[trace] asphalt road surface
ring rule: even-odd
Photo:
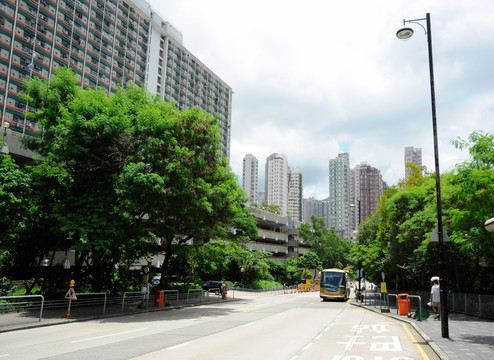
[[[316,293],[294,294],[252,294],[235,292],[236,300],[195,307],[189,307],[175,310],[151,312],[9,332],[0,334],[0,360],[23,359],[99,359],[103,360],[120,359],[152,360],[157,359],[225,359],[286,360],[319,359],[342,360],[402,360],[439,359],[436,355],[412,328],[406,324],[370,311],[341,302],[322,302]]]

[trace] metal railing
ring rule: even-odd
[[[411,301],[409,302],[409,299],[418,299],[419,313],[420,315],[417,317],[419,321],[422,321],[422,313],[423,315],[422,308],[422,301],[420,296],[418,295],[408,295],[406,298],[406,305],[407,307],[409,303],[410,305],[411,308]]]
[[[102,296],[104,297],[103,306],[103,314],[105,314],[106,310],[107,298],[107,294],[105,293],[76,293],[76,296],[80,297],[81,296]],[[99,305],[101,301],[98,299],[88,299],[88,301],[85,301],[85,305]]]
[[[489,319],[494,319],[494,295],[469,294],[461,293],[448,293],[448,311],[452,313],[463,314]],[[399,313],[398,298],[398,294],[408,294],[409,299],[418,299],[418,301],[413,301],[412,305],[415,305],[420,313],[422,315],[422,310],[427,308],[427,303],[430,297],[430,291],[394,291],[387,294],[388,305],[390,309],[394,306],[396,307],[397,315]],[[371,302],[372,300],[377,301],[376,295],[372,294],[379,294],[376,292],[364,292],[365,299],[364,302],[367,306],[367,301]],[[390,299],[395,299],[396,301],[391,302]],[[383,300],[381,296],[381,302]]]
[[[126,298],[131,300],[133,302],[146,300],[146,306],[147,308],[149,297],[150,296],[145,296],[145,293],[141,291],[134,291],[130,292],[125,292],[123,293],[122,302],[122,313],[124,310],[125,302]]]
[[[172,300],[174,296],[176,300],[176,306],[180,305],[179,304],[179,296],[180,298],[179,291],[177,290],[162,290],[162,291],[164,294],[165,300]],[[168,294],[170,295],[167,295]]]
[[[395,301],[396,309],[396,313],[399,314],[398,299],[398,295],[396,294],[389,294],[388,292],[387,297],[388,301],[388,305],[390,308],[390,297],[396,298],[396,303]]]
[[[373,306],[376,307],[377,307],[378,304],[377,299],[379,299],[379,304],[380,306],[382,302],[381,299],[381,294],[382,293],[365,291],[364,294],[364,305],[367,306],[367,302],[369,301],[369,305],[371,304],[371,300],[373,300]]]
[[[187,298],[186,303],[189,304],[189,300],[191,299],[195,299],[199,298],[199,302],[202,302],[202,300],[204,296],[204,290],[200,289],[189,289],[187,293]]]
[[[16,299],[28,299],[41,298],[41,304],[39,305],[40,309],[39,321],[41,322],[44,305],[44,297],[41,295],[26,295],[22,296],[6,296],[0,297],[0,300],[8,300],[5,302],[0,302],[0,312],[6,312],[32,309],[37,307],[32,302],[28,301],[16,301],[12,302],[9,300]]]

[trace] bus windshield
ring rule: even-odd
[[[329,288],[333,290],[338,290],[341,288],[345,288],[344,279],[344,273],[342,272],[324,272],[322,273],[321,284],[321,289],[322,287],[327,288]]]

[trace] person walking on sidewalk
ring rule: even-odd
[[[439,281],[435,276],[432,281],[433,281],[433,285],[431,289],[430,300],[433,311],[437,314],[434,318],[435,319],[439,320],[440,318],[440,290]]]

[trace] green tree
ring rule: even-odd
[[[303,223],[300,229],[299,234],[317,255],[321,261],[324,268],[343,268],[351,263],[350,251],[352,246],[351,242],[340,238],[334,231],[333,229],[329,230],[327,229],[323,218],[318,218],[312,215],[311,224]]]
[[[74,269],[76,284],[81,285],[81,279],[90,279],[94,290],[111,289],[113,277],[118,273],[115,263],[128,267],[133,260],[146,250],[145,244],[142,240],[128,215],[120,210],[115,185],[119,175],[134,149],[130,146],[135,135],[133,126],[137,110],[146,104],[149,97],[142,93],[134,98],[122,90],[111,96],[107,96],[103,91],[83,90],[77,85],[77,78],[72,71],[61,68],[51,80],[34,79],[26,85],[26,101],[40,111],[29,115],[44,127],[43,137],[25,138],[25,145],[42,156],[37,165],[40,169],[49,167],[54,172],[60,174],[65,186],[55,192],[56,200],[52,205],[50,217],[56,221],[65,238],[62,248],[72,248],[76,250],[76,261]],[[49,187],[43,190],[51,193]]]
[[[255,221],[243,205],[247,200],[246,194],[238,185],[237,179],[220,154],[219,129],[218,120],[196,109],[180,111],[172,103],[164,103],[157,98],[137,110],[136,123],[138,137],[133,146],[133,155],[119,178],[118,192],[126,213],[141,223],[148,237],[161,240],[154,250],[165,254],[162,270],[161,285],[166,285],[170,271],[170,260],[181,246],[200,245],[212,239],[223,239],[233,241],[248,241],[257,237],[257,229]]]
[[[297,261],[299,267],[314,270],[314,274],[313,278],[317,278],[317,272],[318,270],[322,270],[322,262],[321,262],[319,257],[316,253],[312,251],[308,251],[298,258]]]
[[[424,177],[421,173],[426,172],[426,167],[424,166],[419,166],[412,162],[410,162],[405,165],[410,174],[408,178],[405,180],[400,180],[398,184],[398,187],[407,189],[412,187],[419,186],[424,182]]]
[[[477,291],[494,293],[494,276],[490,270],[494,264],[494,236],[485,229],[483,225],[487,219],[493,217],[494,201],[494,135],[481,132],[473,132],[467,140],[458,139],[452,142],[459,149],[469,149],[470,159],[456,166],[450,179],[453,186],[451,196],[454,202],[454,207],[450,213],[450,238],[470,267],[467,272],[464,266],[455,268],[455,276],[458,280],[456,286],[463,289],[470,287]],[[458,265],[456,259],[454,264]]]
[[[49,278],[51,269],[41,269],[40,264],[43,259],[51,255],[48,250],[52,248],[61,247],[61,236],[56,223],[51,216],[51,210],[54,205],[55,194],[63,181],[63,175],[53,169],[48,162],[44,165],[20,167],[7,155],[0,155],[0,210],[3,214],[0,220],[0,248],[9,254],[9,261],[0,265],[3,273],[8,273],[14,278],[24,280],[27,295],[39,282],[39,278]],[[45,281],[42,285],[46,285]]]
[[[429,278],[437,273],[439,256],[438,244],[429,241],[437,220],[435,179],[432,174],[420,180],[398,188],[390,188],[381,199],[378,212],[369,218],[359,230],[357,243],[352,253],[355,262],[362,262],[367,278],[378,282],[380,271],[386,272],[388,282],[397,289],[429,288]],[[455,170],[441,175],[441,183],[444,229],[452,240],[444,245],[448,286],[452,291],[492,293],[494,277],[488,266],[494,262],[494,252],[492,235],[486,231],[483,225],[486,219],[492,217],[494,173],[493,165],[494,139],[493,135],[477,132],[471,134],[468,141],[457,140],[453,143],[459,148],[464,149],[468,148],[471,159],[456,165]]]

